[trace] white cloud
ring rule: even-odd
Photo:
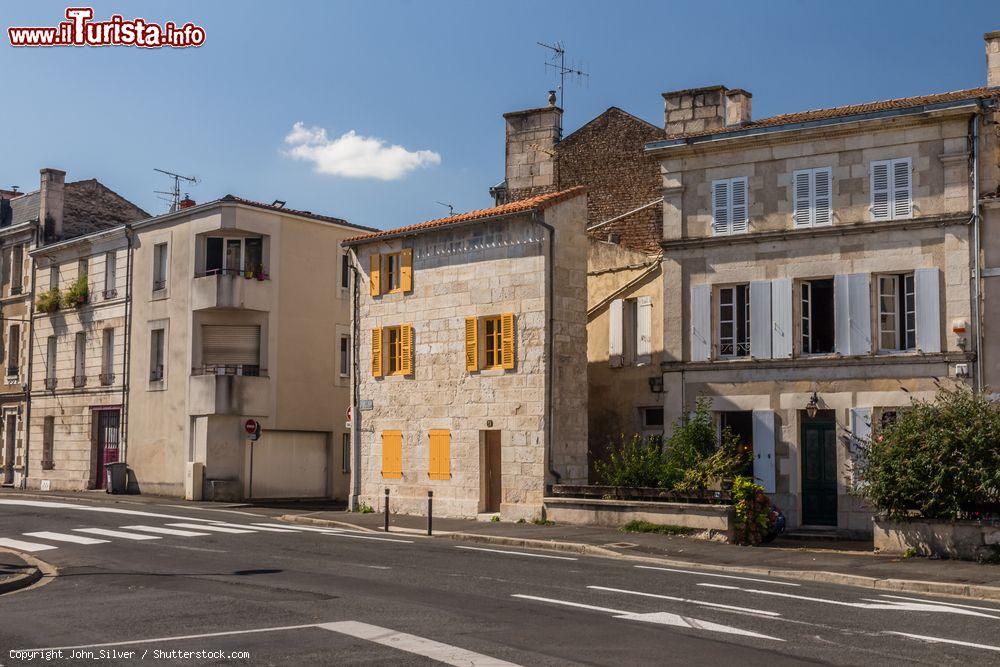
[[[399,145],[388,145],[381,138],[360,136],[352,129],[334,140],[329,139],[325,129],[318,127],[307,127],[301,122],[296,122],[284,141],[291,147],[285,152],[289,157],[314,163],[315,170],[320,173],[349,178],[371,178],[383,180],[398,180],[417,168],[440,164],[441,158],[438,153],[428,150],[411,151]]]

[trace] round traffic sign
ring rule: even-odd
[[[244,426],[245,430],[247,434],[251,435],[257,432],[259,428],[259,424],[256,420],[252,419],[247,419]]]

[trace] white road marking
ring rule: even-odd
[[[776,612],[723,604],[683,598],[637,591],[590,585],[586,588],[598,590],[621,593],[666,600],[696,604],[715,608],[726,609],[770,616],[781,616],[781,613]]]
[[[881,594],[880,597],[890,598],[902,600],[935,604],[989,612],[1000,613],[1000,609],[968,605],[935,600],[928,600],[916,598],[900,596],[885,594]]]
[[[341,537],[357,539],[393,542],[397,543],[412,544],[412,540],[399,539],[373,536],[366,534],[358,534],[346,532],[332,532],[327,534],[333,537]]]
[[[748,581],[794,587],[799,587],[800,584],[791,582],[777,581],[766,579],[753,578],[691,570],[687,570],[663,567],[636,565],[635,567],[640,569],[664,571],[671,572],[730,579]]]
[[[746,636],[777,641],[784,641],[782,639],[733,627],[666,612],[641,613],[625,611],[573,602],[520,594],[515,594],[511,597],[550,603],[554,604],[610,613],[616,618],[651,623],[730,634]]]
[[[100,507],[77,505],[69,503],[46,501],[16,500],[9,499],[0,499],[0,505],[9,505],[33,507],[52,509],[69,509],[73,510],[106,513],[162,518],[191,521],[212,521],[209,519],[204,519],[142,511],[108,507]],[[193,507],[188,509],[198,509]]]
[[[217,521],[213,521],[211,525],[254,531],[285,533],[296,532],[293,530],[285,528],[267,527],[259,525],[254,525],[240,524]]]
[[[147,540],[156,540],[161,538],[157,536],[140,534],[100,528],[78,528],[73,530],[77,532],[113,537],[138,541]]]
[[[571,557],[542,554],[505,550],[465,546],[457,546],[454,548],[469,550],[506,554],[513,555],[526,556],[542,558],[576,561],[578,558]]]
[[[890,631],[886,631],[882,634],[896,635],[933,643],[943,643],[1000,652],[1000,646],[996,646],[943,638],[933,637],[901,632]]]
[[[448,665],[478,667],[507,667],[516,664],[418,636],[364,623],[352,621],[319,624],[320,628],[361,639],[431,659]]]
[[[990,618],[1000,620],[1000,616],[996,616],[956,607],[948,606],[926,601],[912,602],[879,601],[864,597],[862,602],[851,602],[763,590],[742,588],[735,586],[703,583],[699,583],[698,586],[730,590],[737,590],[750,593],[801,600],[862,609],[900,611],[920,611],[942,613]]]
[[[256,523],[252,523],[251,526],[281,528],[293,531],[318,532],[323,533],[336,533],[343,532],[348,529],[343,528],[323,527],[317,527],[286,524]]]
[[[24,533],[25,536],[51,540],[55,541],[66,542],[88,545],[104,543],[109,542],[105,540],[75,535],[46,531],[40,531],[38,532]]]
[[[198,532],[190,530],[182,530],[174,528],[168,528],[156,526],[136,525],[130,525],[128,526],[121,526],[122,529],[159,534],[184,537],[205,536],[210,534],[206,532]]]
[[[23,541],[6,538],[0,538],[0,546],[30,552],[57,549],[58,547],[50,545]]]
[[[199,531],[204,531],[225,533],[232,534],[246,534],[255,532],[256,531],[245,529],[239,529],[231,528],[210,523],[203,524],[181,523],[170,523],[169,526],[192,529]]]
[[[23,649],[24,652],[62,651],[81,649],[99,648],[145,644],[161,642],[168,642],[186,640],[271,632],[289,631],[316,627],[316,624],[303,624],[305,625],[281,626],[245,630],[227,631],[211,633],[130,640],[84,645],[39,648]]]

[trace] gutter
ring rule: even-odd
[[[561,476],[554,466],[553,454],[554,440],[552,406],[553,386],[553,330],[555,317],[554,310],[554,254],[555,228],[544,221],[537,210],[533,210],[530,217],[530,221],[542,227],[548,231],[548,265],[546,273],[546,281],[547,301],[549,310],[546,331],[546,372],[545,395],[546,417],[546,457],[548,473],[554,477],[555,483],[559,483]]]
[[[359,261],[354,248],[349,248],[350,264],[352,275],[351,344],[352,348],[351,367],[352,406],[351,435],[351,476],[349,500],[349,510],[353,512],[357,511],[361,492],[360,457],[361,452],[360,441],[360,379],[358,362],[360,345],[359,326]]]
[[[984,385],[983,379],[981,313],[982,300],[981,287],[982,276],[981,255],[981,226],[979,180],[979,120],[983,113],[984,105],[980,99],[977,109],[977,113],[970,120],[972,176],[972,214],[971,221],[973,229],[973,281],[974,289],[973,330],[975,334],[975,347],[976,351],[975,368],[975,387],[978,392],[982,392]]]
[[[663,140],[646,144],[643,151],[648,154],[678,147],[718,142],[732,139],[763,136],[814,128],[828,127],[870,120],[881,120],[901,117],[922,115],[936,111],[981,107],[981,100],[977,97],[961,100],[942,102],[898,109],[868,112],[830,118],[781,124],[768,127],[750,128],[691,137]]]
[[[30,460],[30,445],[31,387],[34,341],[34,312],[37,266],[37,262],[32,259],[31,287],[27,303],[28,315],[28,349],[20,351],[23,355],[26,351],[28,356],[26,382],[22,385],[25,405],[23,421],[24,431],[24,472],[21,483],[22,489],[26,489],[30,470],[29,466]],[[35,223],[35,242],[38,243],[42,226],[37,219]]]
[[[119,446],[121,450],[121,461],[127,464],[128,444],[128,398],[129,392],[130,352],[131,346],[130,342],[131,330],[132,275],[134,247],[134,232],[131,224],[125,224],[125,232],[127,243],[127,254],[125,300],[125,327],[123,345],[122,394],[122,409],[119,439]]]

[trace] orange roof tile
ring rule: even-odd
[[[561,191],[544,194],[512,202],[492,208],[477,210],[397,228],[379,231],[374,233],[345,239],[344,244],[351,244],[370,241],[389,236],[396,236],[422,232],[473,220],[488,219],[535,210],[539,211],[583,193],[587,190],[584,186],[578,186]]]

